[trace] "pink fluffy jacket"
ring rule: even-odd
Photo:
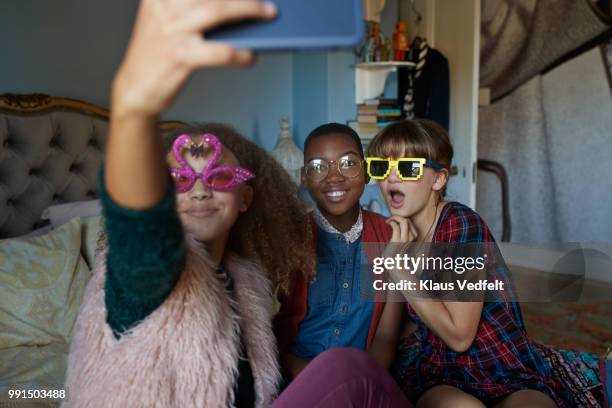
[[[62,407],[190,407],[225,408],[234,404],[234,386],[236,378],[241,335],[253,370],[257,407],[268,407],[276,394],[280,375],[275,342],[272,331],[272,297],[269,284],[259,266],[232,255],[226,255],[225,268],[234,280],[237,315],[230,304],[231,300],[210,264],[206,255],[195,249],[193,241],[188,243],[185,268],[177,284],[163,304],[137,325],[116,339],[107,323],[104,296],[105,267],[106,253],[98,254],[93,274],[86,290],[74,331],[69,357],[66,385],[69,394]]]

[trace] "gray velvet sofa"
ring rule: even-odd
[[[30,232],[37,226],[44,208],[56,204],[95,199],[98,173],[102,161],[108,125],[109,111],[101,107],[72,99],[55,97],[39,94],[24,95],[0,94],[0,239],[18,236]],[[163,132],[182,126],[182,122],[161,122],[160,127]]]

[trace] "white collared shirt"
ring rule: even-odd
[[[361,236],[363,229],[363,219],[361,206],[359,209],[359,213],[358,218],[356,222],[347,232],[343,233],[337,230],[325,217],[320,211],[319,209],[315,207],[313,213],[314,220],[318,227],[324,231],[328,233],[337,234],[342,235],[345,239],[347,243],[354,243]]]

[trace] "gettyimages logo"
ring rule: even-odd
[[[612,301],[612,245],[568,243],[540,244],[471,243],[467,244],[399,244],[383,246],[379,244],[363,244],[360,290],[363,300],[405,301],[407,296],[431,300],[460,301],[573,302],[599,302]]]

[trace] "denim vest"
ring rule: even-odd
[[[365,255],[362,250],[361,238],[349,244],[341,234],[329,233],[317,228],[317,246],[316,277],[310,281],[308,292],[308,310],[305,319],[300,323],[297,336],[289,348],[289,352],[308,361],[327,349],[338,347],[352,347],[364,350],[365,348],[373,311],[374,303],[365,299],[370,293],[371,288],[361,282],[361,257]]]

